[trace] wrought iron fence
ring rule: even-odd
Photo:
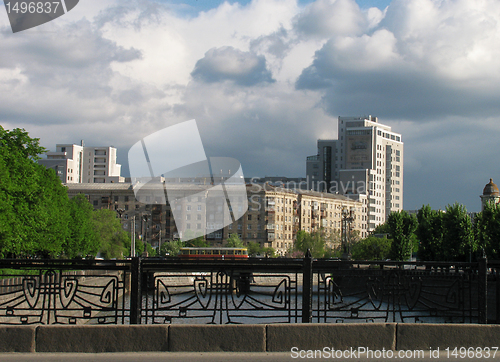
[[[130,322],[130,312],[125,303],[131,271],[129,262],[73,260],[13,260],[0,260],[0,324],[79,324],[83,323],[98,324],[124,324]]]
[[[307,257],[303,259],[264,259],[201,261],[171,259],[157,260],[148,258],[116,261],[66,260],[0,260],[0,324],[126,324],[201,323],[217,324],[234,323],[306,323],[310,322],[331,323],[367,322],[456,323],[499,323],[500,280],[499,275],[500,263],[483,260],[473,263],[366,262],[327,260],[317,260]]]

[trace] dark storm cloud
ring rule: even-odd
[[[228,80],[242,86],[252,86],[261,83],[274,83],[271,72],[267,69],[265,57],[251,52],[244,52],[229,46],[218,48],[213,48],[206,52],[204,58],[198,60],[191,75],[195,80],[207,83],[215,83]]]
[[[387,16],[374,31],[358,36],[333,36],[316,53],[312,64],[303,70],[296,82],[296,89],[321,91],[323,95],[323,105],[326,111],[333,115],[344,114],[357,114],[364,110],[394,118],[418,120],[456,115],[467,116],[487,116],[500,111],[499,65],[493,61],[498,51],[491,47],[491,41],[498,38],[498,26],[491,23],[487,9],[478,10],[473,18],[478,21],[484,19],[483,23],[467,23],[468,15],[463,6],[441,8],[435,2],[428,2],[427,7],[415,8],[415,1],[394,1],[394,10],[388,9]],[[460,13],[461,19],[450,17],[453,12]],[[464,33],[463,27],[469,30],[465,36],[455,37]]]

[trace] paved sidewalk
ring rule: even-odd
[[[439,358],[431,357],[427,351],[424,358],[415,359],[387,358],[376,359],[364,358],[362,357],[345,359],[327,358],[292,358],[291,352],[269,353],[234,353],[230,352],[204,353],[186,352],[182,353],[170,352],[165,352],[137,353],[131,352],[129,353],[101,353],[97,354],[75,353],[0,353],[0,361],[5,362],[23,362],[27,361],[48,362],[134,362],[203,362],[262,362],[317,361],[378,361],[382,362],[393,361],[421,361],[425,362],[448,361],[500,361],[500,353],[494,358],[462,358],[447,357],[446,353],[441,353]]]

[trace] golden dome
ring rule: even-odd
[[[485,186],[483,190],[483,195],[486,196],[499,196],[500,194],[500,192],[498,186],[494,183],[493,182],[493,181],[490,177],[490,182],[487,184]]]

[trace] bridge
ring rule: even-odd
[[[293,347],[302,350],[360,348],[397,351],[411,349],[429,350],[439,348],[493,348],[500,337],[499,295],[500,291],[499,262],[481,259],[473,263],[453,263],[315,260],[308,256],[303,259],[262,259],[205,261],[169,259],[134,258],[130,260],[0,260],[0,352],[82,352],[173,351],[290,352]]]
[[[70,325],[93,324],[102,325],[125,324],[254,324],[299,323],[470,323],[484,324],[500,322],[500,262],[484,260],[468,263],[312,260],[311,256],[300,259],[195,260],[135,258],[131,260],[27,260],[13,259],[0,261],[0,325],[66,324]]]

